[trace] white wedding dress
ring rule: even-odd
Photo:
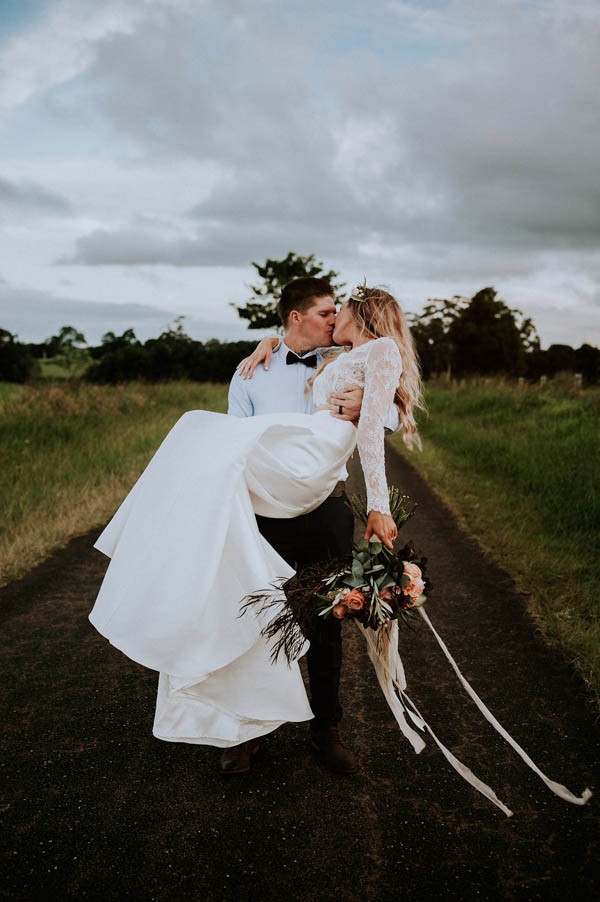
[[[275,518],[290,518],[313,510],[329,496],[357,442],[366,480],[369,508],[389,512],[384,463],[384,426],[402,370],[399,351],[391,338],[373,340],[337,357],[313,380],[314,407],[325,407],[329,394],[355,383],[365,390],[358,429],[321,409],[313,414],[272,414],[243,419],[205,411],[191,411],[181,416],[94,546],[112,559],[90,618],[97,630],[133,660],[160,672],[153,734],[161,739],[228,747],[270,732],[285,722],[307,720],[313,717],[297,662],[288,665],[283,655],[271,664],[271,647],[261,635],[267,616],[253,611],[239,616],[243,598],[294,572],[259,533],[254,514]]]

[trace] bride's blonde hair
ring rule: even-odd
[[[425,409],[420,368],[413,338],[403,312],[394,297],[382,288],[369,288],[363,285],[354,290],[346,303],[356,323],[362,331],[375,338],[388,337],[392,338],[398,347],[402,360],[403,368],[398,387],[395,394],[394,402],[398,408],[402,427],[402,437],[405,444],[411,449],[422,446],[414,414],[415,409]]]

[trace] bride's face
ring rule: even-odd
[[[346,302],[341,307],[336,317],[333,335],[333,342],[337,345],[348,345],[353,344],[356,337],[357,327],[351,312]]]

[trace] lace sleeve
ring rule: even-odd
[[[402,361],[396,344],[391,338],[382,338],[373,342],[366,362],[364,392],[358,427],[358,435],[357,442],[367,490],[367,511],[375,510],[386,514],[390,514],[388,489],[385,471],[384,444],[384,428],[402,371]]]

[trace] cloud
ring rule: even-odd
[[[296,253],[311,252],[317,246],[328,254],[345,252],[349,244],[344,239],[345,231],[331,233],[322,225],[296,223],[292,235],[285,231],[277,219],[237,223],[212,219],[203,221],[193,237],[183,234],[173,236],[173,230],[162,232],[133,225],[111,229],[96,229],[76,239],[74,254],[59,257],[57,263],[62,265],[81,264],[89,266],[110,265],[134,266],[167,264],[178,267],[213,267],[218,266],[247,267],[249,261],[264,259],[266,250],[271,257],[285,256],[292,248]]]
[[[596,247],[600,236],[600,189],[596,176],[600,137],[595,110],[595,86],[600,80],[600,57],[596,52],[599,22],[586,5],[496,3],[481,10],[476,3],[459,0],[426,10],[413,3],[391,3],[372,15],[402,51],[411,35],[423,52],[419,58],[379,59],[374,47],[361,47],[357,63],[355,42],[338,45],[335,66],[322,57],[323,47],[306,15],[266,16],[272,5],[235,4],[236,13],[208,4],[200,20],[184,8],[157,22],[141,20],[135,32],[107,35],[97,42],[91,74],[99,92],[101,109],[118,133],[134,141],[144,157],[164,166],[168,160],[193,159],[219,164],[223,174],[219,184],[193,210],[204,227],[198,241],[150,247],[134,260],[156,256],[180,265],[203,263],[208,252],[237,261],[239,253],[224,254],[220,242],[222,234],[242,249],[259,241],[240,242],[238,223],[245,222],[267,241],[279,230],[286,230],[290,247],[312,232],[321,254],[335,253],[345,243],[349,258],[366,239],[391,249],[403,244],[462,244],[472,249],[497,247],[536,252],[569,246]],[[78,255],[91,259],[92,251],[83,243]],[[205,231],[218,237],[214,243],[201,236]]]
[[[137,0],[133,3],[123,0],[105,0],[100,4],[93,0],[60,0],[48,5],[45,13],[40,14],[31,28],[14,36],[0,52],[0,110],[10,110],[24,103],[39,92],[71,80],[87,69],[94,60],[96,45],[109,35],[120,34],[134,34],[137,26],[148,16],[159,22],[171,11],[184,8],[188,5],[184,0]]]
[[[118,333],[132,327],[141,340],[157,336],[173,322],[175,315],[172,311],[142,304],[97,302],[68,299],[46,292],[20,289],[0,283],[0,327],[18,335],[24,341],[39,342],[56,333],[64,325],[72,325],[82,331],[90,344],[98,343],[103,335],[110,330]],[[264,333],[260,330],[248,334],[247,326],[242,323],[219,323],[187,316],[184,322],[184,328],[191,336],[199,340],[217,338],[224,341],[233,340],[258,340]]]
[[[0,178],[0,208],[6,218],[9,214],[12,222],[15,213],[20,214],[55,215],[61,216],[70,215],[73,210],[71,203],[63,196],[57,193],[53,192],[34,182],[26,181],[15,182]]]
[[[89,339],[88,330],[97,337],[100,330],[126,328],[134,323],[156,327],[160,321],[164,327],[174,316],[169,312],[145,305],[100,303],[67,299],[46,292],[21,289],[4,284],[0,286],[0,321],[3,327],[22,336],[26,341],[40,341],[52,334],[63,325],[69,324],[82,329]]]

